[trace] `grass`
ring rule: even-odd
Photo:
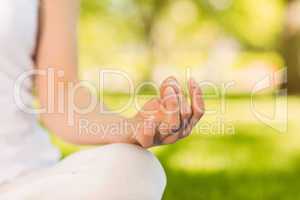
[[[279,135],[275,132],[269,130],[262,125],[252,124],[238,124],[235,135],[231,136],[224,136],[212,137],[208,136],[194,135],[188,139],[174,146],[166,147],[158,153],[159,157],[166,169],[168,177],[168,185],[164,199],[211,199],[215,200],[220,199],[224,200],[241,199],[245,200],[288,199],[300,199],[300,192],[298,189],[300,185],[300,151],[295,147],[289,146],[289,139],[286,137],[294,137],[289,135]]]
[[[271,200],[275,199],[286,200],[294,200],[300,199],[300,137],[299,132],[300,128],[299,119],[300,113],[299,98],[291,97],[289,100],[289,106],[288,133],[280,133],[259,121],[254,117],[249,108],[249,100],[246,98],[234,98],[226,100],[226,112],[221,112],[219,108],[220,102],[216,100],[207,100],[207,106],[209,110],[215,109],[217,113],[207,115],[202,121],[200,128],[196,129],[190,137],[174,145],[154,148],[152,150],[158,157],[165,168],[168,179],[168,185],[164,196],[164,200],[181,200],[185,199],[198,200],[241,200]],[[209,135],[208,129],[201,129],[201,125],[207,123],[214,125],[216,120],[221,117],[224,118],[224,123],[233,125],[234,130],[234,134],[230,134],[225,130],[224,134],[218,134],[212,130]],[[257,104],[266,112],[271,112],[273,103],[271,97],[263,98],[257,100]],[[111,108],[117,105],[126,97],[118,96],[112,96],[109,100]],[[66,155],[80,148],[60,143],[59,143]],[[131,109],[127,114],[132,113]]]

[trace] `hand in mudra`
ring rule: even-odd
[[[133,118],[140,124],[135,134],[135,139],[137,143],[143,147],[147,148],[158,145],[171,144],[189,135],[204,113],[204,104],[201,90],[197,83],[192,79],[190,79],[188,84],[189,92],[189,96],[191,100],[191,104],[190,105],[184,95],[183,91],[178,82],[175,78],[171,77],[163,82],[160,88],[160,98],[155,98],[147,102],[139,113]]]

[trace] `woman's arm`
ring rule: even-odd
[[[123,122],[124,118],[117,116],[105,116],[105,118],[101,118],[95,109],[89,114],[84,116],[76,114],[72,119],[68,119],[68,110],[71,106],[68,106],[68,94],[70,94],[68,84],[73,83],[74,85],[78,83],[77,70],[77,22],[79,10],[79,0],[43,0],[41,5],[40,28],[40,32],[37,50],[36,63],[39,70],[46,70],[51,67],[56,72],[63,71],[64,77],[54,77],[54,83],[49,83],[48,76],[36,76],[36,86],[40,103],[43,108],[52,108],[54,109],[41,115],[41,119],[46,126],[56,134],[69,142],[83,144],[94,144],[114,142],[132,142],[129,135],[125,133],[117,137],[102,137],[102,134],[98,137],[88,134],[80,134],[78,128],[79,119],[87,119],[91,123],[112,123],[117,124]],[[86,106],[89,102],[90,94],[88,90],[84,88],[80,88],[74,98],[75,107]],[[58,112],[59,103],[57,98],[59,93],[58,88],[58,83],[64,83],[64,91],[62,95],[64,98],[63,113]],[[54,93],[50,93],[48,84],[54,84]],[[68,125],[70,120],[74,120],[73,125]],[[53,95],[53,98],[49,97],[49,95]]]
[[[180,88],[176,81],[172,78],[165,81],[162,87],[161,97],[150,101],[143,108],[158,111],[153,114],[142,112],[138,113],[134,118],[128,119],[116,114],[104,114],[99,112],[100,108],[100,103],[90,112],[83,114],[76,112],[70,117],[70,102],[78,108],[86,107],[90,101],[90,91],[84,87],[77,89],[73,99],[69,100],[69,94],[72,92],[69,86],[74,85],[79,83],[77,71],[77,22],[79,11],[79,0],[42,0],[41,6],[39,38],[36,55],[36,65],[39,70],[47,70],[51,67],[55,72],[62,71],[64,76],[55,75],[53,83],[49,83],[48,76],[37,76],[35,82],[40,103],[43,108],[51,108],[45,113],[41,114],[41,120],[47,127],[60,137],[67,141],[78,144],[102,144],[119,142],[132,143],[136,143],[145,147],[154,146],[154,137],[159,134],[158,130],[170,133],[172,128],[181,124],[185,120],[190,122],[194,126],[203,114],[203,105],[202,98],[195,97],[201,95],[199,87],[190,85],[192,99],[194,103],[191,108],[178,97],[182,94]],[[98,124],[100,128],[96,134],[87,132],[80,129],[80,124],[84,119],[85,123],[94,124]],[[172,143],[181,137],[180,135],[169,137],[159,135],[159,139],[164,143]],[[186,107],[185,112],[183,108],[170,113],[163,112],[162,108],[173,109],[179,108]],[[151,122],[153,126],[145,128],[144,121]],[[161,127],[161,123],[170,125],[164,131]],[[137,128],[139,129],[124,130],[124,126]],[[54,86],[53,91],[49,89],[50,84]],[[116,127],[119,127],[119,133],[116,135]],[[198,104],[199,109],[195,109]]]

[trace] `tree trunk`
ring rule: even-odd
[[[300,0],[294,0],[289,3],[287,11],[287,15],[286,24],[283,42],[282,49],[283,56],[285,60],[287,68],[287,81],[288,94],[300,94],[300,25],[298,19],[300,19]]]
[[[285,40],[285,44],[283,46],[283,55],[286,62],[287,70],[287,80],[288,94],[300,94],[300,34],[298,34],[288,38]]]

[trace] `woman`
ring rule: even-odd
[[[189,80],[189,91],[192,105],[188,104],[177,81],[172,77],[165,80],[160,87],[161,96],[151,100],[144,105],[143,109],[132,118],[127,118],[106,112],[99,112],[101,106],[100,102],[87,112],[75,112],[70,115],[70,111],[74,108],[86,108],[91,102],[90,90],[83,85],[77,88],[75,94],[71,87],[80,83],[77,76],[77,37],[76,33],[79,4],[78,0],[2,0],[0,8],[0,57],[1,71],[0,78],[1,82],[0,91],[1,108],[0,123],[1,130],[0,141],[0,199],[18,200],[29,199],[87,199],[91,200],[101,199],[156,200],[161,199],[166,183],[164,171],[159,162],[147,149],[154,146],[173,143],[189,135],[192,129],[203,115],[203,103],[200,89],[193,80]],[[38,115],[44,125],[65,141],[77,144],[97,145],[108,144],[103,146],[73,154],[61,161],[59,153],[50,143],[49,139],[38,125],[36,115],[20,109],[20,100],[27,105],[31,103],[31,89],[35,86],[41,108],[48,108]],[[19,80],[25,73],[34,68],[38,70],[33,79],[32,84],[25,81],[19,86]],[[106,129],[98,129],[96,134],[87,128],[82,135],[82,128],[79,123],[83,122],[96,124]],[[54,73],[53,80],[50,87],[48,72],[50,68]],[[16,90],[23,94],[20,99],[16,94]],[[118,134],[115,134],[115,124],[119,127]],[[124,129],[125,126],[134,127],[129,129]],[[73,94],[71,100],[69,93]]]

